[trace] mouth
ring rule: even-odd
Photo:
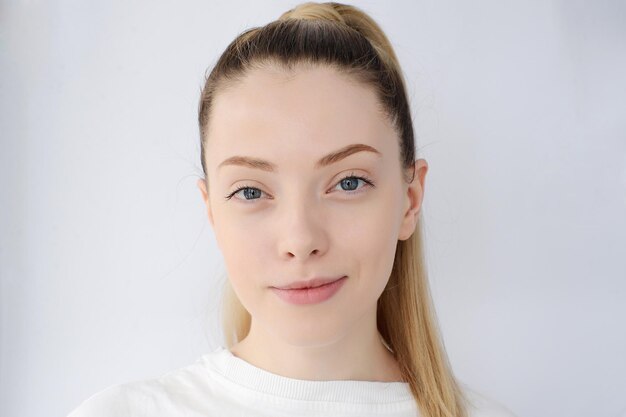
[[[283,290],[297,290],[318,288],[319,287],[330,284],[339,280],[347,276],[340,276],[338,277],[327,278],[325,277],[317,277],[312,279],[301,281],[293,282],[287,285],[278,287],[271,287],[273,288]]]
[[[323,302],[329,299],[341,289],[343,285],[347,280],[347,275],[314,287],[294,288],[286,289],[282,288],[271,287],[271,289],[279,298],[288,303],[296,305],[310,305]]]

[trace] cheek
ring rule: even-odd
[[[276,259],[271,256],[272,230],[267,230],[269,222],[265,219],[251,212],[245,213],[241,210],[229,210],[230,205],[226,204],[214,213],[214,231],[217,242],[223,257],[227,274],[233,289],[244,306],[253,315],[258,311],[259,295],[272,282],[265,282],[273,278],[266,275],[268,271],[272,271],[271,259]]]
[[[399,215],[400,209],[397,197],[393,190],[389,190],[384,193],[379,193],[377,197],[358,207],[337,217],[333,221],[333,239],[337,252],[344,255],[348,259],[352,259],[356,267],[359,280],[358,285],[362,290],[378,297],[387,284],[392,268],[398,241],[399,221]]]

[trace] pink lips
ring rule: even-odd
[[[340,289],[347,278],[345,275],[344,277],[317,287],[296,289],[284,289],[271,287],[271,290],[278,296],[285,301],[297,305],[318,303],[326,300],[330,298]]]
[[[317,277],[307,280],[299,281],[283,286],[273,288],[286,289],[297,289],[312,288],[327,284],[335,281],[341,278],[334,277],[334,278]]]

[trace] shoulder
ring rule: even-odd
[[[206,389],[198,384],[207,379],[201,377],[202,370],[198,363],[165,373],[155,378],[133,381],[110,386],[90,396],[77,406],[67,417],[149,417],[160,416],[168,409],[168,416],[174,416],[176,411],[185,409],[189,402],[193,402]]]
[[[468,417],[517,417],[514,413],[505,406],[499,402],[468,386],[464,386],[464,392],[469,404],[468,411]]]
[[[86,399],[67,416],[70,417],[101,417],[124,416],[133,416],[137,415],[136,410],[144,408],[143,402],[147,400],[141,393],[141,389],[138,389],[138,382],[127,383],[114,385],[97,392]]]

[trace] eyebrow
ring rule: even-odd
[[[352,144],[346,146],[323,157],[315,164],[315,168],[317,169],[328,166],[341,160],[355,153],[364,151],[374,153],[379,157],[383,154],[374,147],[364,144]],[[261,170],[269,172],[273,172],[277,170],[277,166],[271,162],[261,159],[244,156],[233,156],[228,158],[218,165],[218,169],[226,165],[242,166]]]

